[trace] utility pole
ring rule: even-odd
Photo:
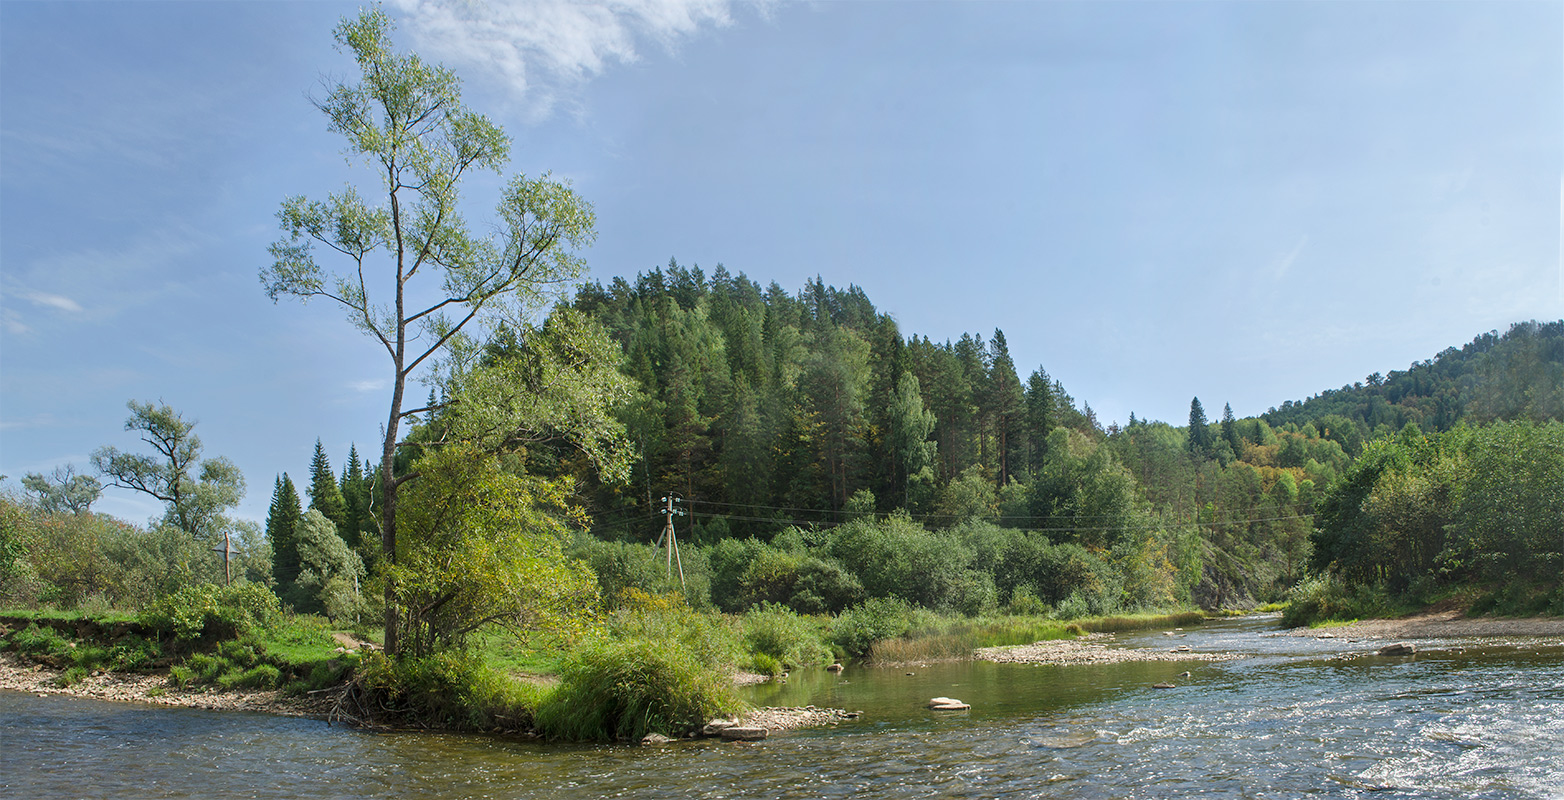
[[[231,557],[239,552],[232,547],[230,531],[225,531],[223,545],[219,548],[212,548],[214,552],[222,553],[225,569],[225,586],[231,585]]]
[[[674,523],[674,516],[684,516],[687,512],[682,509],[676,509],[674,504],[683,501],[671,492],[663,498],[665,505],[662,511],[666,518],[665,527],[658,541],[657,546],[661,547],[666,539],[667,545],[667,566],[670,579],[675,563],[677,564],[681,584],[681,588],[686,588],[685,579],[682,567],[682,558],[679,553]]]

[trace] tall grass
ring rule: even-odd
[[[578,651],[561,671],[561,684],[538,706],[536,718],[537,728],[550,738],[577,741],[635,741],[652,732],[679,737],[716,716],[737,712],[743,707],[728,675],[702,663],[696,655],[675,641],[635,638],[622,640],[604,640]]]

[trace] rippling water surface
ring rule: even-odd
[[[794,674],[788,684],[755,687],[752,699],[759,704],[835,706],[864,711],[863,720],[830,729],[781,734],[757,745],[697,742],[655,748],[555,746],[482,737],[362,733],[311,721],[238,713],[170,709],[0,692],[0,797],[356,797],[449,798],[617,797],[804,798],[1028,797],[1091,798],[1368,796],[1398,798],[1564,798],[1564,643],[1553,639],[1423,641],[1415,659],[1368,656],[1376,643],[1275,636],[1264,619],[1211,623],[1170,638],[1157,633],[1119,635],[1117,645],[1239,652],[1249,657],[1222,663],[1162,662],[1098,666],[1047,666],[964,663]],[[936,694],[971,702],[970,713],[931,712],[922,706]],[[1175,689],[1151,689],[1162,680],[1179,684]]]

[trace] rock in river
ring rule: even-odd
[[[1397,656],[1414,655],[1416,652],[1416,646],[1407,642],[1396,642],[1380,648],[1375,653],[1381,656]]]

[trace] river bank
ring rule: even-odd
[[[58,682],[65,670],[24,663],[10,653],[0,653],[0,689],[30,693],[38,696],[59,695],[100,700],[224,711],[242,711],[325,720],[330,719],[336,697],[331,693],[297,696],[274,690],[179,688],[170,686],[166,674],[120,673],[109,671],[97,672],[68,687],[61,687]],[[737,717],[738,724],[774,732],[835,725],[858,716],[854,711],[809,707],[762,707],[753,709]]]
[[[59,680],[64,671],[37,664],[24,664],[10,653],[0,653],[0,689],[44,695],[55,694],[104,700],[217,710],[249,711],[297,717],[325,719],[330,712],[330,701],[314,696],[291,696],[276,690],[211,690],[199,688],[179,688],[170,686],[166,675],[101,671],[89,675],[69,687],[60,687]]]
[[[1090,664],[1111,664],[1135,662],[1173,661],[1223,661],[1241,658],[1240,654],[1198,651],[1187,645],[1175,645],[1165,649],[1112,647],[1108,645],[1115,639],[1114,634],[1092,634],[1081,640],[1042,641],[1027,645],[982,648],[974,652],[973,658],[998,663],[1046,664],[1051,665]]]
[[[1347,624],[1313,628],[1297,628],[1286,631],[1284,635],[1315,638],[1322,637],[1378,639],[1415,639],[1465,637],[1548,636],[1564,636],[1564,618],[1550,617],[1515,618],[1467,617],[1458,609],[1419,614],[1404,618],[1359,620]]]

